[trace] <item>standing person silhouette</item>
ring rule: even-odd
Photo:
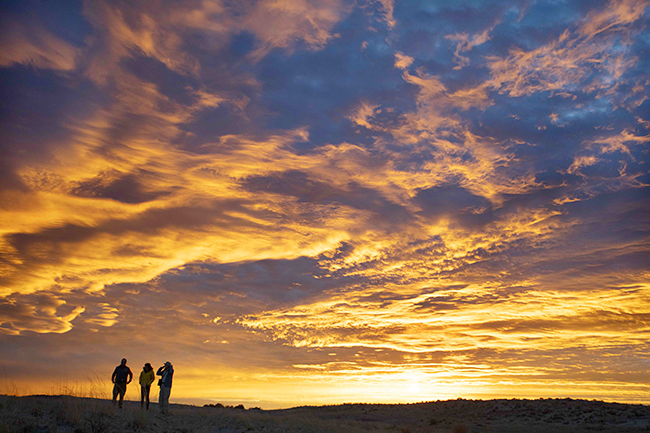
[[[159,381],[160,390],[159,395],[159,401],[160,409],[162,414],[167,414],[168,412],[169,398],[171,390],[172,384],[172,379],[174,372],[174,370],[172,365],[168,360],[164,365],[158,369],[156,375],[161,376],[161,378]]]
[[[127,386],[132,380],[133,374],[129,367],[126,365],[127,361],[124,357],[121,361],[120,365],[116,367],[112,375],[111,380],[114,385],[113,390],[113,405],[115,405],[118,394],[119,396],[119,409],[123,408],[123,401],[126,391]]]
[[[146,400],[146,410],[149,410],[150,398],[149,399],[151,385],[155,379],[155,375],[153,371],[153,368],[150,363],[146,363],[143,368],[143,370],[140,374],[139,381],[141,389],[141,409],[144,409]]]

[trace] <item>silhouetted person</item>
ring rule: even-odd
[[[112,375],[111,379],[114,384],[113,393],[113,404],[115,404],[117,396],[119,395],[119,408],[123,408],[123,401],[126,391],[127,384],[132,381],[133,375],[130,369],[126,364],[127,360],[123,358],[120,365],[116,367]]]
[[[159,381],[160,388],[159,397],[159,402],[161,413],[166,414],[168,413],[169,398],[171,390],[172,384],[172,379],[174,372],[172,364],[168,360],[164,365],[158,369],[156,374],[162,378]]]
[[[140,374],[139,381],[141,389],[141,409],[144,409],[146,401],[146,409],[149,410],[150,398],[149,399],[151,385],[155,379],[155,375],[153,371],[153,368],[150,363],[146,363],[143,368],[143,370]]]

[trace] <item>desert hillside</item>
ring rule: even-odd
[[[308,406],[282,410],[271,410],[171,405],[171,413],[166,416],[159,415],[155,403],[150,412],[141,412],[138,402],[126,402],[123,410],[115,409],[108,400],[61,396],[34,396],[22,397],[0,396],[0,432],[41,433],[86,433],[139,432],[165,433],[216,432],[231,433],[247,432],[290,433],[362,432],[433,433],[515,433],[646,432],[650,431],[650,406],[565,399],[521,400],[455,400],[408,404],[383,405],[377,404],[350,404],[316,407]]]

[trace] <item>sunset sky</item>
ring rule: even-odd
[[[146,361],[157,367],[169,360],[176,369],[171,402],[240,404],[268,408],[349,402],[407,402],[457,398],[567,397],[650,403],[650,0],[452,1],[344,0],[239,0],[55,1],[19,0],[0,5],[0,393],[55,393],[73,387],[110,392],[110,374],[123,356],[137,376]],[[135,382],[126,397],[140,398]]]

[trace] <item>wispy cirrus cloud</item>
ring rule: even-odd
[[[77,67],[77,58],[81,56],[81,50],[43,28],[36,21],[29,24],[7,18],[2,20],[3,31],[0,37],[0,67],[9,67],[13,65],[25,65],[45,69],[51,69],[59,71],[71,71]]]
[[[644,1],[623,1],[612,2],[606,9],[591,12],[573,29],[567,29],[556,39],[533,50],[512,48],[506,58],[492,57],[488,59],[492,77],[488,84],[500,92],[507,92],[510,96],[517,97],[543,91],[576,93],[582,91],[587,92],[604,91],[620,84],[622,76],[638,61],[634,56],[628,55],[627,50],[631,42],[629,25],[640,19],[647,5]]]
[[[466,33],[460,33],[452,35],[448,35],[446,38],[457,43],[456,49],[454,54],[457,65],[453,69],[460,69],[470,64],[470,59],[467,57],[462,55],[461,53],[469,51],[475,47],[483,44],[490,39],[490,33],[499,22],[495,22],[493,25],[479,33],[471,36]]]

